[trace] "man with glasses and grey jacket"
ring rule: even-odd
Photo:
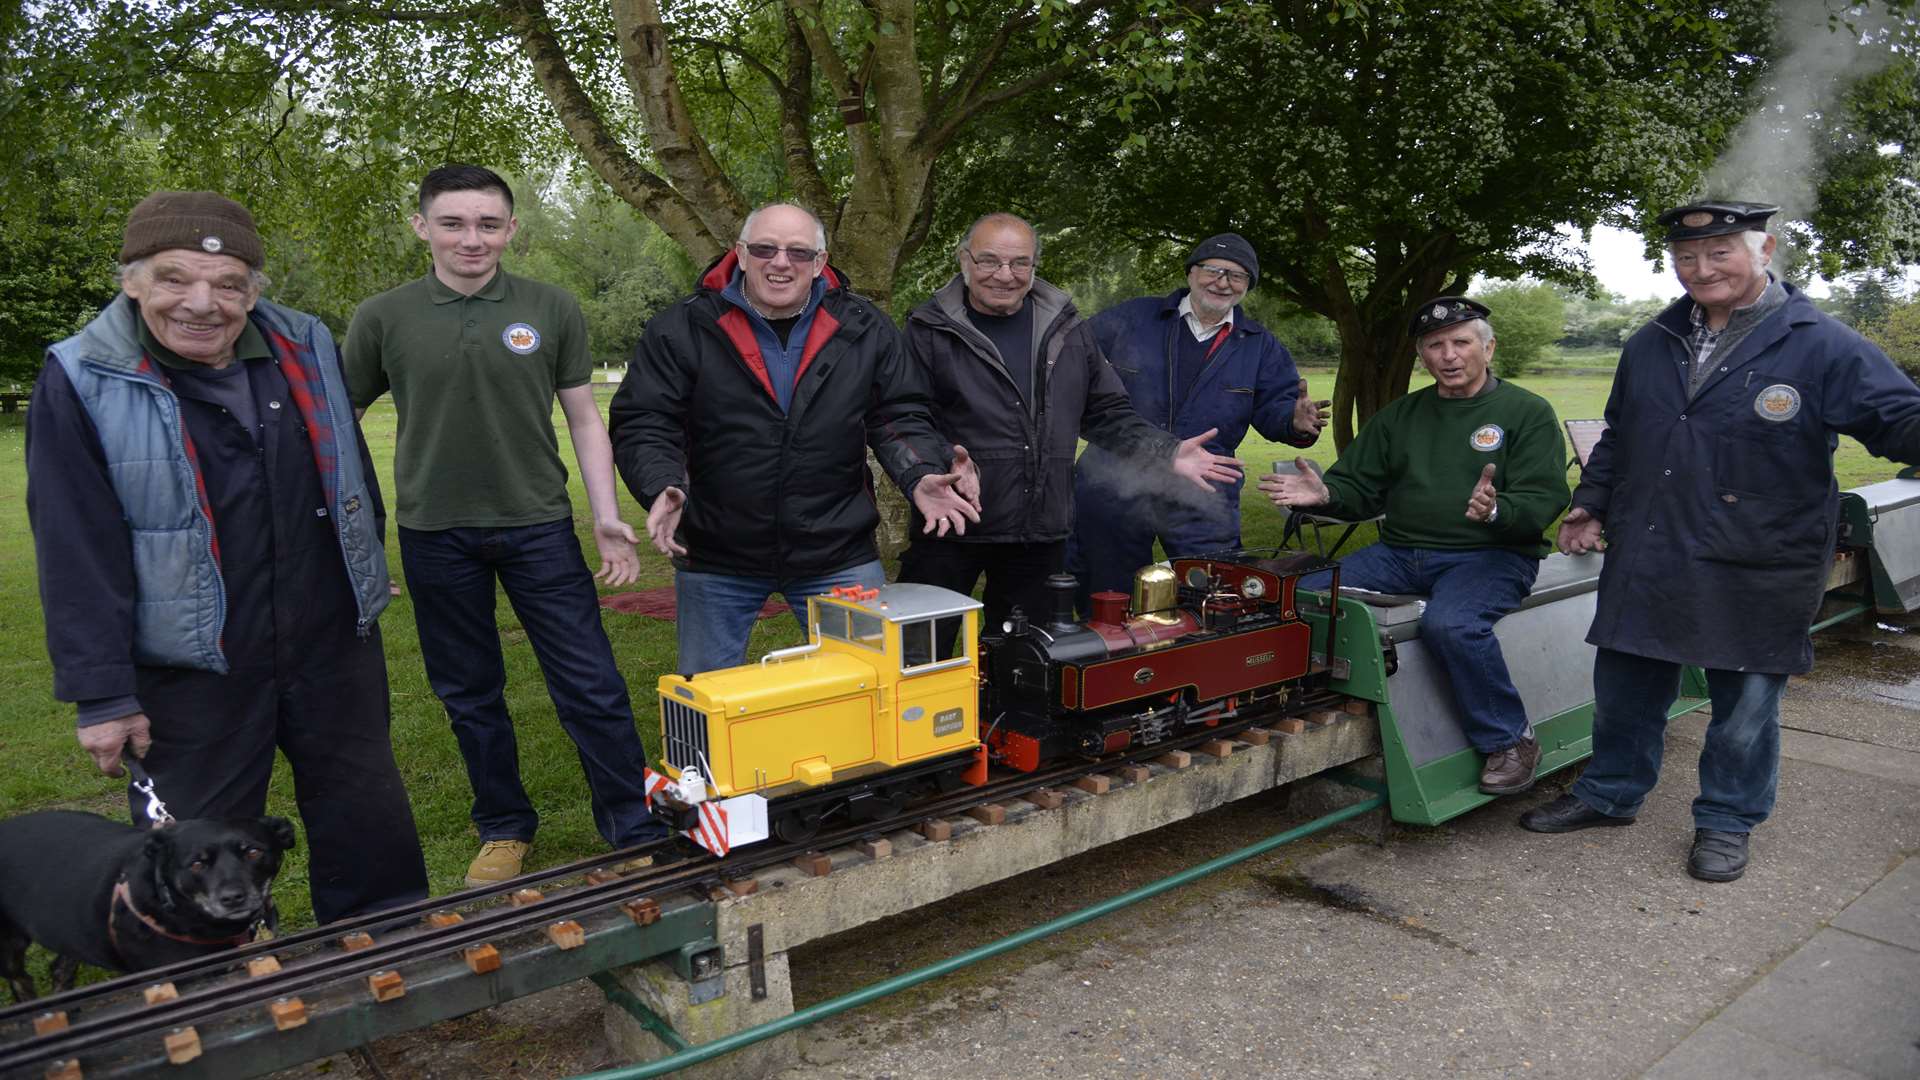
[[[969,594],[984,572],[986,626],[997,627],[1016,605],[1031,614],[1045,610],[1045,579],[1061,571],[1073,518],[1073,461],[1081,437],[1166,483],[1194,484],[1205,490],[1240,479],[1239,460],[1210,453],[1204,448],[1212,429],[1182,442],[1137,416],[1121,383],[1067,294],[1035,275],[1039,242],[1032,225],[1011,213],[993,213],[976,221],[955,253],[960,273],[909,316],[906,332],[909,351],[932,385],[935,418],[945,442],[966,447],[979,473],[981,520],[961,534],[939,536],[916,526],[901,562],[900,581],[935,584]]]

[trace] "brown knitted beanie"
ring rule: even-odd
[[[250,212],[239,203],[212,192],[159,191],[142,200],[129,214],[119,258],[124,265],[166,249],[185,249],[234,256],[257,270],[263,263],[263,247]]]

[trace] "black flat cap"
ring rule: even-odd
[[[1747,231],[1764,231],[1768,219],[1781,210],[1777,205],[1738,201],[1704,201],[1671,209],[1657,217],[1657,223],[1667,228],[1665,239],[1669,243]]]
[[[1442,296],[1428,300],[1415,312],[1410,325],[1410,335],[1416,339],[1441,328],[1461,322],[1489,318],[1491,311],[1484,305],[1465,297],[1453,296]]]

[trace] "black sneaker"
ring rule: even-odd
[[[1697,879],[1712,882],[1729,882],[1742,877],[1749,861],[1749,834],[1698,828],[1695,832],[1687,866],[1689,874]]]

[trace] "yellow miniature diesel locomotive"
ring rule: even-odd
[[[654,800],[679,812],[687,835],[716,854],[772,834],[790,843],[812,836],[826,818],[853,823],[898,815],[910,799],[984,780],[986,765],[979,737],[978,601],[941,587],[918,584],[893,584],[876,588],[844,587],[808,600],[811,643],[770,653],[757,664],[659,680],[665,776],[647,777]]]
[[[1072,576],[1050,576],[1046,611],[1021,613],[979,636],[979,603],[939,587],[901,583],[876,589],[844,588],[809,601],[813,644],[772,653],[759,664],[659,681],[666,775],[649,775],[648,791],[691,839],[717,854],[772,834],[794,844],[822,828],[893,818],[923,795],[986,783],[988,764],[1030,773],[1059,761],[1143,750],[1243,715],[1285,708],[1295,684],[1313,672],[1313,632],[1294,604],[1299,577],[1337,567],[1314,556],[1280,552],[1235,552],[1177,559],[1139,571],[1133,594],[1097,593],[1086,621],[1075,620]]]

